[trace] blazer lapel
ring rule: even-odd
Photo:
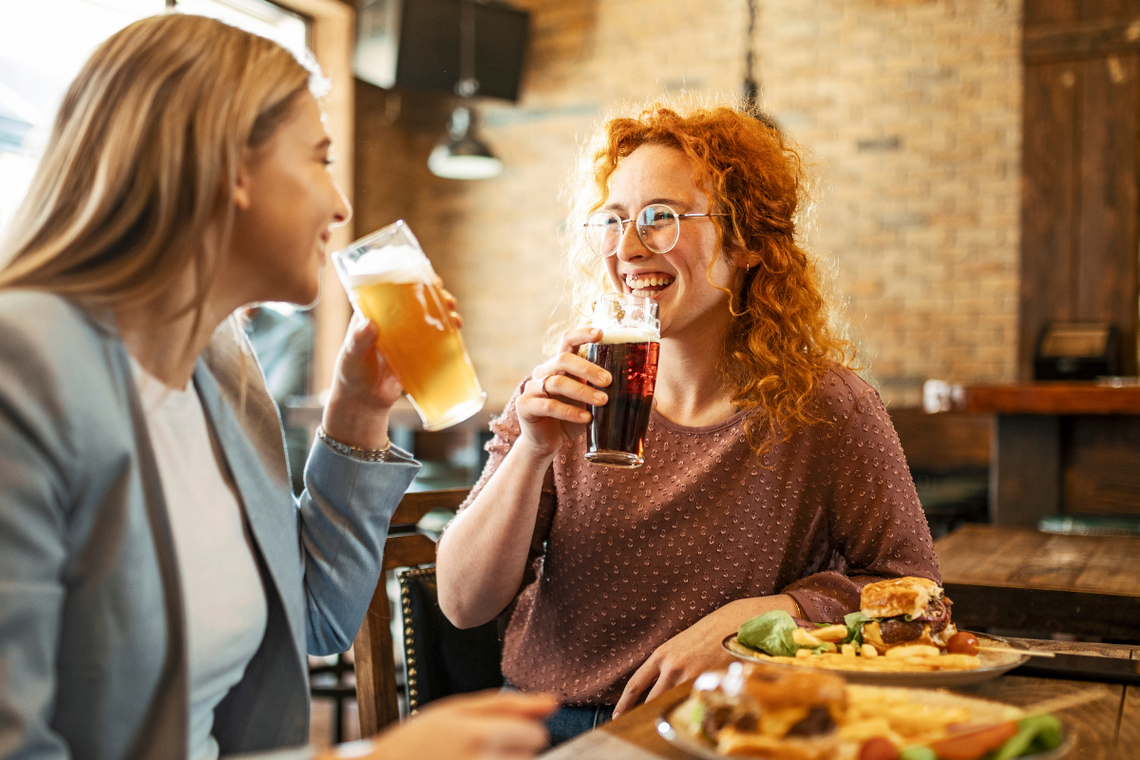
[[[229,470],[253,537],[262,555],[287,617],[301,662],[307,649],[302,601],[298,590],[303,587],[297,513],[288,476],[282,432],[276,408],[264,388],[259,368],[251,354],[245,354],[232,336],[213,342],[199,362],[194,375],[195,384]]]

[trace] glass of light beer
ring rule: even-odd
[[[612,376],[611,384],[603,389],[609,397],[604,406],[588,406],[593,417],[587,427],[587,452],[584,458],[591,463],[623,468],[635,468],[644,464],[644,442],[651,410],[658,364],[660,332],[657,303],[650,298],[628,295],[611,294],[600,297],[595,304],[591,327],[602,330],[601,342],[588,344],[587,359],[607,370]]]
[[[480,385],[458,329],[436,286],[436,277],[430,263],[407,225],[401,219],[333,254],[332,258],[339,276],[355,308],[378,327],[376,345],[400,382],[428,431],[444,429],[468,418],[483,407],[486,396]]]

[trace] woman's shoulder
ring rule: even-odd
[[[872,385],[849,368],[836,364],[825,370],[820,382],[817,399],[821,412],[845,417],[857,412],[882,407],[882,401],[877,391]]]
[[[33,362],[64,367],[78,365],[86,366],[101,353],[100,343],[113,336],[113,329],[70,300],[56,294],[39,291],[15,290],[0,290],[0,357],[7,363]]]

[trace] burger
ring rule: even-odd
[[[918,577],[902,577],[869,584],[862,588],[860,610],[867,620],[862,627],[863,641],[875,647],[881,654],[894,647],[908,645],[926,645],[945,650],[948,641],[957,631],[950,617],[951,601],[943,595],[943,589],[931,580]]]
[[[770,758],[774,760],[821,760],[834,757],[839,747],[839,724],[846,718],[847,704],[845,683],[842,678],[821,672],[793,670],[748,664],[733,663],[728,670],[703,674],[694,684],[693,695],[696,704],[691,732],[713,743],[720,754]]]

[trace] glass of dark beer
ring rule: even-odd
[[[613,378],[611,384],[603,390],[609,395],[606,405],[589,407],[592,417],[587,429],[587,452],[584,457],[591,463],[623,468],[636,468],[644,463],[644,443],[652,405],[658,363],[660,332],[657,303],[650,298],[628,295],[611,294],[602,297],[596,302],[591,326],[602,331],[602,340],[588,345],[587,359],[607,370]]]

